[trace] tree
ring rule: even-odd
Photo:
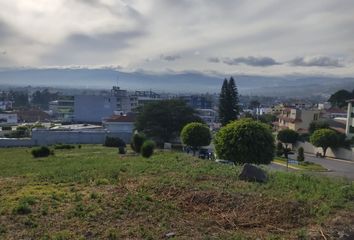
[[[183,143],[184,144],[192,148],[193,152],[194,156],[196,151],[202,146],[205,146],[210,144],[211,140],[211,134],[208,126],[204,124],[193,122],[194,123],[190,123],[185,126],[184,127],[181,132],[181,139]]]
[[[230,105],[231,105],[230,112],[230,116],[231,120],[233,119],[237,119],[240,111],[239,110],[239,103],[238,90],[237,88],[233,77],[230,77],[228,84],[228,90]]]
[[[329,127],[329,123],[325,121],[321,120],[323,121],[312,121],[309,126],[309,129],[308,130],[310,134],[313,134],[316,130],[323,129],[328,129]]]
[[[230,122],[237,119],[239,114],[239,107],[238,102],[239,104],[238,91],[234,80],[232,76],[229,80],[225,79],[222,86],[219,101],[219,116],[221,124],[224,126]]]
[[[216,134],[214,142],[217,155],[220,158],[232,161],[236,164],[252,163],[257,164],[269,164],[273,160],[274,152],[274,140],[270,129],[267,125],[251,119],[242,119],[230,123],[220,129],[220,131]]]
[[[228,95],[227,91],[228,87],[228,82],[225,78],[222,86],[220,95],[219,100],[219,118],[222,125],[226,125],[228,121],[228,100]]]
[[[138,109],[138,114],[136,119],[135,126],[137,130],[142,132],[148,137],[152,139],[161,145],[165,142],[169,142],[174,139],[178,137],[183,127],[187,124],[191,122],[203,122],[200,117],[196,116],[196,112],[192,107],[187,106],[185,102],[181,100],[163,100],[150,103],[146,104],[142,108]]]
[[[331,147],[338,147],[338,138],[337,134],[334,130],[328,129],[318,129],[320,130],[316,130],[310,137],[310,141],[313,145],[317,147],[321,147],[323,151],[323,155],[325,158],[327,149]]]
[[[297,141],[299,137],[299,135],[296,131],[289,129],[285,129],[278,132],[277,139],[281,142],[285,144],[285,149],[287,149],[289,144],[295,144]]]
[[[346,100],[348,100],[352,98],[354,98],[353,92],[350,92],[346,90],[340,90],[332,94],[328,100],[332,105],[332,106],[343,107],[347,105]]]
[[[282,156],[284,152],[284,148],[282,143],[280,142],[278,142],[276,146],[276,156],[281,157]]]
[[[305,159],[304,152],[304,148],[303,147],[299,147],[298,151],[297,160],[299,162],[303,162]]]
[[[155,142],[151,140],[146,140],[143,144],[141,148],[141,153],[144,158],[150,158],[153,154],[155,147]]]

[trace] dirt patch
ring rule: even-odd
[[[197,216],[210,216],[210,220],[216,223],[218,227],[226,229],[237,229],[260,228],[269,231],[283,231],[298,228],[307,225],[310,218],[309,207],[307,203],[296,201],[284,201],[277,199],[271,199],[259,194],[249,194],[239,193],[235,194],[211,192],[212,191],[195,191],[184,194],[179,193],[180,199],[180,205],[186,213]]]
[[[320,226],[313,226],[309,232],[311,239],[316,239],[314,240],[328,238],[326,239],[347,240],[353,240],[354,238],[354,213],[352,212],[338,212],[338,213],[324,223]]]

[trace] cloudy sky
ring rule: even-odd
[[[261,1],[241,0],[21,0],[0,0],[0,67],[49,67],[53,66],[114,67],[129,71],[140,69],[159,72],[170,71],[191,71],[279,75],[286,74],[326,74],[354,76],[354,0],[334,0],[265,0]]]

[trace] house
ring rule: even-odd
[[[320,119],[320,110],[314,109],[306,109],[288,108],[284,108],[281,113],[278,117],[278,122],[275,122],[274,125],[275,126],[277,130],[287,129],[291,129],[300,133],[307,133],[308,131],[309,126],[312,121],[316,121]]]
[[[346,132],[345,132],[348,138],[350,138],[354,137],[354,109],[353,107],[354,99],[351,99],[347,101],[348,105],[347,112],[346,129]]]
[[[102,123],[105,129],[112,133],[127,133],[132,134],[134,130],[135,115],[131,113],[130,114],[124,115],[114,115],[110,117],[103,119]]]
[[[18,117],[18,121],[21,122],[31,123],[38,122],[50,121],[50,115],[39,109],[25,109],[27,110],[22,110],[16,111],[16,113]]]

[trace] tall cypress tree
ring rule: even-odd
[[[232,76],[229,81],[226,78],[224,81],[221,90],[219,102],[219,117],[220,121],[223,126],[234,120],[236,120],[239,114],[239,108],[238,104],[239,102],[238,95],[238,91],[234,80]]]
[[[231,77],[228,83],[229,100],[230,108],[230,121],[233,120],[237,119],[239,114],[239,105],[238,90],[237,88],[234,80],[233,77]]]
[[[221,91],[219,98],[219,118],[222,125],[226,125],[227,124],[228,114],[228,82],[225,78],[222,86]]]

